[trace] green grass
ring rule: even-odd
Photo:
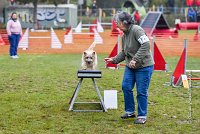
[[[102,134],[106,133],[111,134],[121,134],[146,133],[150,134],[171,133],[169,134],[178,133],[200,133],[200,90],[196,88],[192,88],[192,122],[190,123],[188,119],[189,113],[189,102],[187,89],[181,88],[173,88],[170,86],[164,86],[164,82],[169,82],[171,74],[173,71],[178,59],[177,57],[170,58],[166,58],[169,66],[169,72],[154,72],[149,90],[149,94],[148,121],[143,125],[137,125],[133,124],[133,119],[127,120],[122,120],[119,118],[124,110],[123,94],[121,90],[121,83],[123,75],[123,68],[116,70],[105,69],[103,59],[106,55],[98,55],[99,64],[99,68],[102,72],[102,78],[96,80],[98,86],[102,96],[104,90],[114,89],[118,91],[118,110],[110,110],[106,113],[100,112],[68,112],[69,105],[68,103],[79,80],[77,77],[77,71],[80,67],[81,55],[64,54],[56,55],[29,55],[23,54],[16,60],[11,59],[6,55],[1,55],[0,58],[0,134],[55,134],[64,133],[68,134],[91,133],[97,133]],[[77,98],[77,101],[94,101],[99,100],[94,90],[90,79],[84,80]],[[188,57],[187,69],[199,69],[199,58]],[[89,108],[97,108],[95,106]]]

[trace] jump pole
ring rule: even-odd
[[[121,49],[120,48],[121,43],[120,45],[121,38],[119,34],[117,40],[118,44],[117,42],[118,48],[117,46],[118,50],[117,48],[117,54],[119,54]],[[117,69],[119,69],[119,65],[121,64],[117,64]]]
[[[188,91],[189,99],[189,118],[188,116],[189,120],[189,123],[192,123],[192,80],[200,80],[200,78],[192,78],[192,74],[193,72],[196,73],[200,73],[200,70],[187,70],[185,71],[189,73],[188,77],[189,75],[188,81],[189,79],[189,87]]]

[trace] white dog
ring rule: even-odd
[[[95,51],[93,50],[96,45],[96,44],[94,41],[89,48],[83,52],[82,57],[82,62],[81,64],[82,70],[95,70],[97,66],[97,55]]]

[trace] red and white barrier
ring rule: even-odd
[[[116,43],[116,44],[112,50],[108,57],[109,58],[116,56],[118,53],[118,43]],[[107,68],[115,69],[119,67],[118,66],[117,64],[107,63],[106,65],[106,69]]]
[[[103,44],[103,40],[101,36],[99,34],[96,29],[92,29],[94,30],[94,42],[97,44]]]
[[[167,64],[160,51],[158,48],[158,47],[154,41],[153,43],[153,56],[155,64],[154,65],[154,70],[159,71],[167,71]]]
[[[98,32],[104,32],[104,30],[100,22],[96,21],[95,20],[95,24],[82,24],[82,22],[79,22],[79,23],[75,29],[76,34],[77,33],[81,33],[83,31],[81,30],[86,30],[96,28]],[[89,27],[87,28],[82,28],[84,27]]]
[[[73,33],[72,30],[72,28],[68,33],[67,31],[65,35],[64,36],[64,42],[65,44],[69,44],[73,42],[73,36],[74,34],[77,35],[87,35],[95,37],[94,38],[94,42],[97,44],[103,44],[103,39],[97,31],[96,28],[94,28],[90,31],[92,32],[86,33]]]
[[[53,29],[52,27],[51,30],[51,48],[60,48],[58,49],[62,48],[62,45],[56,34]]]
[[[171,78],[171,85],[175,87],[180,85],[181,83],[181,75],[185,74],[186,70],[186,61],[187,47],[187,40],[185,40],[184,43],[184,48],[180,58],[177,64],[173,74]]]
[[[98,20],[97,22],[97,31],[101,33],[102,32],[104,32],[104,30],[100,22]]]
[[[1,41],[0,41],[2,45],[4,45],[2,44],[6,45],[9,45],[9,41],[7,31],[5,29],[1,29],[0,32],[1,37]],[[2,42],[2,40],[3,40],[3,41]],[[4,43],[5,43],[5,44],[4,44]]]
[[[5,43],[0,33],[0,45],[5,45]]]
[[[179,30],[193,30],[198,29],[198,28],[200,24],[200,23],[196,22],[183,22],[176,24],[176,29]]]
[[[73,43],[72,28],[71,31],[70,29],[68,33],[64,35],[64,44],[68,44]]]
[[[18,48],[23,48],[21,49],[26,50],[28,48],[29,36],[29,28],[27,28],[20,41],[19,44]]]
[[[154,29],[153,33],[151,34],[154,35],[157,37],[161,37],[174,38],[178,38],[178,30],[176,29]]]
[[[193,39],[194,41],[198,41],[200,38],[200,33],[198,29],[195,34]]]
[[[116,36],[124,34],[123,33],[117,26],[115,22],[114,21],[113,19],[112,21],[112,29],[111,36]]]
[[[200,38],[200,23],[198,27],[198,28],[194,36],[194,41],[198,41]]]
[[[75,29],[76,34],[77,33],[81,33],[82,31],[82,22],[79,22],[79,23]]]
[[[118,39],[116,44],[111,52],[108,57],[111,58],[111,57],[115,57],[120,51],[120,44],[121,38],[120,40],[120,35],[118,35]],[[107,63],[106,66],[106,68],[114,69],[118,69],[119,68],[119,64],[117,64]]]

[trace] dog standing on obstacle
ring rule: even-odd
[[[95,48],[96,44],[97,43],[93,42],[88,49],[83,52],[82,57],[82,61],[81,66],[82,70],[96,70],[97,64],[97,55],[95,51],[94,50],[94,46]]]

